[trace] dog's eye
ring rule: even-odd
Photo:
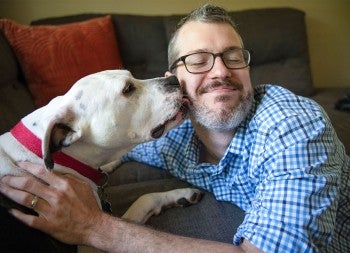
[[[132,82],[127,82],[122,92],[124,96],[125,95],[129,95],[133,93],[133,90],[134,92],[136,88]]]

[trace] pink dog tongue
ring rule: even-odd
[[[181,108],[186,108],[184,109],[188,110],[191,104],[191,102],[187,97],[183,97],[181,103],[182,104]]]

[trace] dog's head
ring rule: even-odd
[[[183,106],[184,102],[179,83],[175,76],[157,78],[145,80],[135,79],[127,70],[108,70],[87,76],[79,80],[65,95],[52,100],[50,104],[59,108],[55,115],[49,116],[48,125],[43,142],[43,151],[46,167],[54,167],[50,154],[79,140],[96,149],[113,150],[122,150],[127,151],[136,144],[161,137],[167,131],[181,123],[184,117]]]

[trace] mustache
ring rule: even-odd
[[[214,81],[209,83],[203,86],[198,89],[198,94],[201,94],[209,92],[211,89],[221,87],[235,89],[240,91],[243,90],[243,85],[239,82],[238,82],[231,80],[216,80]]]

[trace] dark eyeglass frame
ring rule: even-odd
[[[250,52],[248,50],[241,48],[233,48],[231,49],[225,50],[224,52],[218,53],[215,54],[215,53],[203,51],[204,52],[196,52],[185,55],[180,57],[176,60],[174,62],[169,68],[170,73],[171,72],[180,65],[178,65],[177,64],[182,61],[186,69],[189,73],[196,74],[200,74],[208,72],[214,67],[216,57],[220,57],[227,69],[240,69],[245,68],[250,65],[251,56]],[[185,61],[185,59],[189,56],[197,54],[201,54],[199,53],[205,53],[209,54],[213,56],[213,63],[210,69],[203,71],[197,72],[189,71]],[[228,67],[223,57],[228,51],[242,51],[243,55],[246,54],[247,54],[248,58],[246,63],[244,66],[240,67]]]

